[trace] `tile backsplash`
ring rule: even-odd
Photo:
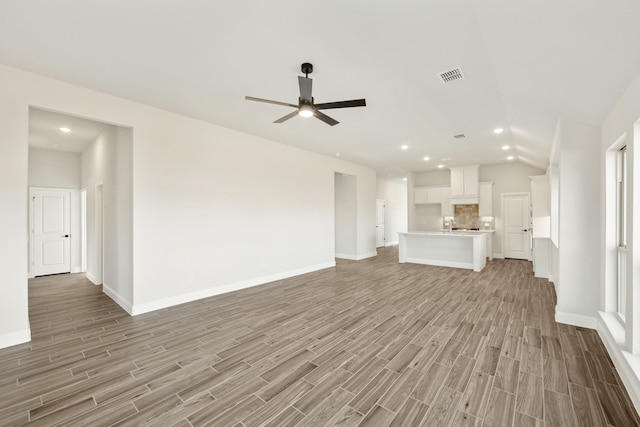
[[[477,221],[479,218],[479,204],[466,204],[464,205],[454,205],[454,226],[458,228],[477,228]]]
[[[466,204],[464,205],[454,205],[454,218],[453,228],[464,228],[468,229],[477,228],[481,230],[493,230],[495,227],[495,222],[494,217],[479,217],[479,204]],[[449,222],[452,217],[443,217],[443,228],[448,228]]]

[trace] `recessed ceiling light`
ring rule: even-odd
[[[503,151],[504,149],[505,151],[510,149],[511,147],[509,145],[505,145],[501,147]]]
[[[443,164],[439,164],[437,167],[441,169],[445,167],[444,166]]]
[[[404,176],[403,181],[407,181],[407,178],[405,177]]]
[[[61,148],[60,147],[58,144],[54,144],[53,143],[52,148],[57,149]]]
[[[404,144],[403,146],[402,144],[400,148],[403,150],[407,150],[409,148],[408,145]]]
[[[340,153],[335,153],[336,158],[337,157],[340,157]]]
[[[513,160],[514,158],[514,156],[509,156],[508,155],[507,160]]]
[[[64,133],[67,133],[71,131],[71,129],[66,127],[61,127],[58,129]]]
[[[492,131],[496,134],[500,134],[503,133],[504,129],[502,128],[497,128]]]
[[[430,157],[426,156],[422,159],[425,161],[429,161],[430,159]]]

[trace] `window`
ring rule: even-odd
[[[626,296],[627,292],[626,288],[627,282],[626,272],[627,268],[627,181],[626,177],[627,163],[627,151],[625,145],[616,154],[616,224],[617,246],[617,276],[616,280],[617,306],[617,314],[624,323],[626,315]]]

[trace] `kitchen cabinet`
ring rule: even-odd
[[[493,186],[494,182],[482,182],[478,184],[479,190],[479,216],[493,216]]]
[[[427,187],[415,187],[414,190],[414,204],[426,204],[427,202]]]
[[[453,207],[450,202],[450,187],[432,186],[414,187],[414,204],[437,204],[441,205],[441,216],[453,216]]]
[[[454,216],[454,208],[450,200],[451,189],[449,187],[445,187],[441,189],[441,216]]]
[[[451,199],[456,203],[464,204],[471,203],[478,203],[478,177],[479,165],[471,165],[473,166],[454,167],[450,168],[451,172]]]

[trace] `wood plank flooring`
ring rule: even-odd
[[[513,260],[492,260],[480,274],[467,270],[398,263],[397,247],[380,249],[378,257],[362,261],[339,261],[336,267],[131,318],[80,274],[35,278],[28,283],[33,342],[0,350],[0,425],[52,425],[301,426],[638,426],[640,421],[596,331],[554,323],[555,294],[552,284],[532,276],[529,262]]]

